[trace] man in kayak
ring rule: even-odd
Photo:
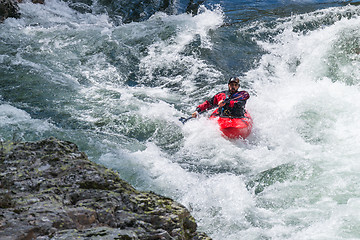
[[[193,118],[197,117],[198,114],[205,111],[213,108],[218,107],[218,109],[215,113],[215,115],[224,116],[243,117],[245,113],[245,108],[246,100],[250,97],[248,92],[244,91],[238,91],[239,87],[239,78],[235,77],[231,77],[228,82],[228,90],[224,91],[218,93],[210,99],[201,104],[197,106],[196,111],[192,115]]]

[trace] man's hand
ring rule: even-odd
[[[193,114],[192,112],[192,117],[195,118],[198,116],[198,112],[196,110]]]
[[[225,104],[224,100],[220,100],[222,101],[219,101],[218,105],[219,107],[223,107],[226,103]]]

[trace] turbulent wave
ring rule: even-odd
[[[357,209],[360,193],[357,186],[360,178],[358,159],[360,153],[356,145],[359,141],[358,122],[360,117],[359,94],[359,62],[360,58],[359,7],[352,5],[327,8],[295,14],[275,14],[268,18],[270,10],[248,3],[246,10],[258,7],[257,15],[244,21],[229,19],[241,11],[230,6],[212,5],[201,6],[198,15],[179,13],[172,15],[157,11],[144,21],[118,24],[107,12],[76,12],[69,3],[50,0],[44,5],[20,4],[22,19],[7,19],[0,27],[0,127],[1,140],[31,140],[51,136],[73,141],[95,161],[115,169],[128,181],[140,189],[151,190],[176,199],[188,207],[197,220],[200,228],[215,239],[332,239],[359,238]],[[177,118],[190,114],[199,103],[226,87],[226,79],[233,75],[240,75],[242,88],[252,93],[246,106],[255,121],[253,132],[247,140],[230,141],[223,138],[214,124],[204,116],[182,125]]]

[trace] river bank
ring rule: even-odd
[[[7,239],[210,239],[205,234],[197,232],[197,224],[186,208],[180,204],[168,198],[149,192],[138,191],[120,178],[119,174],[104,167],[90,161],[84,153],[79,151],[77,146],[71,142],[61,141],[54,138],[50,138],[36,142],[2,142],[0,146],[0,164],[2,171],[0,175],[0,239]]]

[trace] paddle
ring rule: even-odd
[[[245,91],[241,91],[233,95],[233,98],[227,98],[223,101],[226,103],[230,102],[232,100],[247,100],[249,98],[249,94]],[[193,116],[191,116],[186,118],[184,117],[179,118],[179,122],[180,121],[184,124],[189,120],[193,118]],[[199,112],[199,114],[203,113],[211,109],[206,109],[206,110]]]
[[[232,100],[246,100],[250,97],[248,93],[249,92],[243,91],[241,91],[236,93],[231,97],[233,98],[227,98],[223,101],[226,103],[230,102]]]
[[[195,117],[191,116],[186,118],[184,117],[179,118],[179,122],[180,121],[184,124],[189,120]],[[208,108],[207,110],[205,110],[197,113],[200,114],[201,114],[209,110]]]
[[[183,117],[179,118],[179,122],[180,121],[184,124],[189,120],[193,118],[192,116],[191,116],[187,118]]]

